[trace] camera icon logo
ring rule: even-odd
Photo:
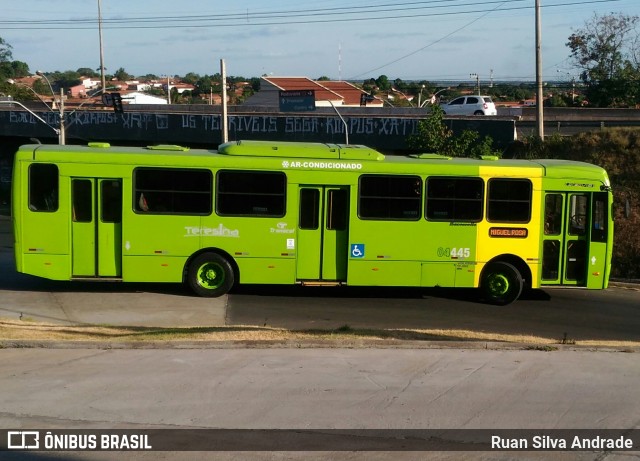
[[[21,449],[25,450],[34,449],[39,449],[39,435],[40,435],[38,431],[8,431],[7,436],[7,449]]]

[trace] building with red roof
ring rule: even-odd
[[[331,105],[338,107],[361,107],[362,96],[370,96],[365,91],[346,81],[318,81],[303,77],[262,77],[260,91],[256,93],[245,101],[243,105],[279,107],[279,91],[315,91],[315,107],[331,107]],[[369,107],[383,107],[383,100],[376,98],[369,98],[365,104]]]

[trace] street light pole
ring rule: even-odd
[[[452,89],[449,87],[448,87],[440,89],[431,95],[431,98],[425,100],[420,106],[420,107],[424,107],[426,104],[430,103],[435,104],[437,100],[437,96],[441,93],[443,92]]]
[[[479,74],[475,73],[471,73],[470,76],[470,78],[475,78],[478,92],[478,95],[479,97],[481,92],[480,87],[480,81]]]
[[[43,123],[56,132],[56,133],[60,138],[60,130],[52,126],[46,121],[41,117],[27,107],[21,103],[17,101],[4,101],[0,100],[0,105],[11,105],[15,104],[21,107],[38,120]]]
[[[576,105],[575,104],[575,78],[571,73],[565,72],[564,72],[571,80],[571,94],[572,106]],[[557,72],[561,74],[561,72],[558,68]]]
[[[59,112],[60,116],[59,128],[56,128],[50,124],[45,120],[20,102],[14,100],[8,101],[0,101],[0,104],[9,105],[17,105],[21,107],[29,113],[35,118],[48,126],[58,135],[59,144],[63,146],[66,142],[66,127],[63,89],[61,87],[60,94]],[[71,119],[72,115],[83,106],[89,102],[89,99],[78,106],[68,114],[71,120],[69,126],[73,125],[73,124],[76,119]],[[116,87],[110,87],[108,88],[101,88],[87,96],[91,98],[112,89]],[[52,109],[30,86],[22,84],[32,91],[48,109],[50,111],[56,113]],[[19,84],[16,82],[8,80],[7,82],[13,84]]]
[[[64,118],[64,95],[63,88],[60,88],[60,99],[58,107],[59,120],[59,124],[60,128],[58,131],[58,137],[59,145],[65,145],[66,141],[65,125]],[[51,111],[55,106],[55,93],[51,84],[49,80],[45,74],[41,71],[36,71],[36,74],[44,78],[48,85],[50,89],[52,95],[53,101]]]
[[[63,88],[60,88],[59,116],[60,117],[59,124],[59,145],[66,145],[66,131],[64,113],[64,97]]]
[[[535,12],[536,32],[535,36],[536,44],[535,46],[536,50],[536,124],[538,137],[542,140],[544,140],[544,100],[543,92],[542,69],[541,34],[542,36],[541,23],[540,0],[535,0]]]
[[[11,85],[14,85],[22,87],[32,92],[37,98],[48,110],[53,112],[52,108],[49,105],[42,97],[42,96],[35,91],[32,87],[24,83],[18,82],[12,79],[8,79],[5,81]]]

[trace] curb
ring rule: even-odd
[[[270,340],[206,341],[170,341],[162,342],[158,341],[120,342],[98,341],[48,341],[26,340],[0,340],[0,349],[82,349],[123,350],[149,350],[160,349],[164,350],[217,349],[371,349],[414,349],[437,350],[441,349],[472,350],[534,351],[545,352],[567,351],[588,352],[620,352],[629,353],[640,352],[640,346],[584,346],[572,344],[537,344],[498,342],[474,341],[421,341],[381,340],[357,340],[353,341],[343,340],[328,340],[324,341],[312,340],[290,341]]]
[[[637,291],[640,291],[640,280],[614,280],[609,282],[609,287],[613,287]]]

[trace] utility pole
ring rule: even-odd
[[[541,23],[540,0],[535,0],[536,44],[536,119],[537,133],[542,142],[544,139],[544,97],[543,92],[542,69],[541,34],[542,36]]]
[[[223,58],[220,61],[221,75],[222,83],[221,81],[222,89],[222,142],[224,143],[228,142],[228,131],[227,108],[227,99],[226,66]]]
[[[98,14],[99,36],[99,45],[100,61],[101,83],[103,91],[106,87],[105,69],[104,62],[103,38],[102,31],[102,23],[101,4],[101,0],[98,0]]]
[[[60,88],[59,116],[60,117],[59,128],[59,145],[66,145],[66,131],[64,109],[64,92],[63,88]]]

